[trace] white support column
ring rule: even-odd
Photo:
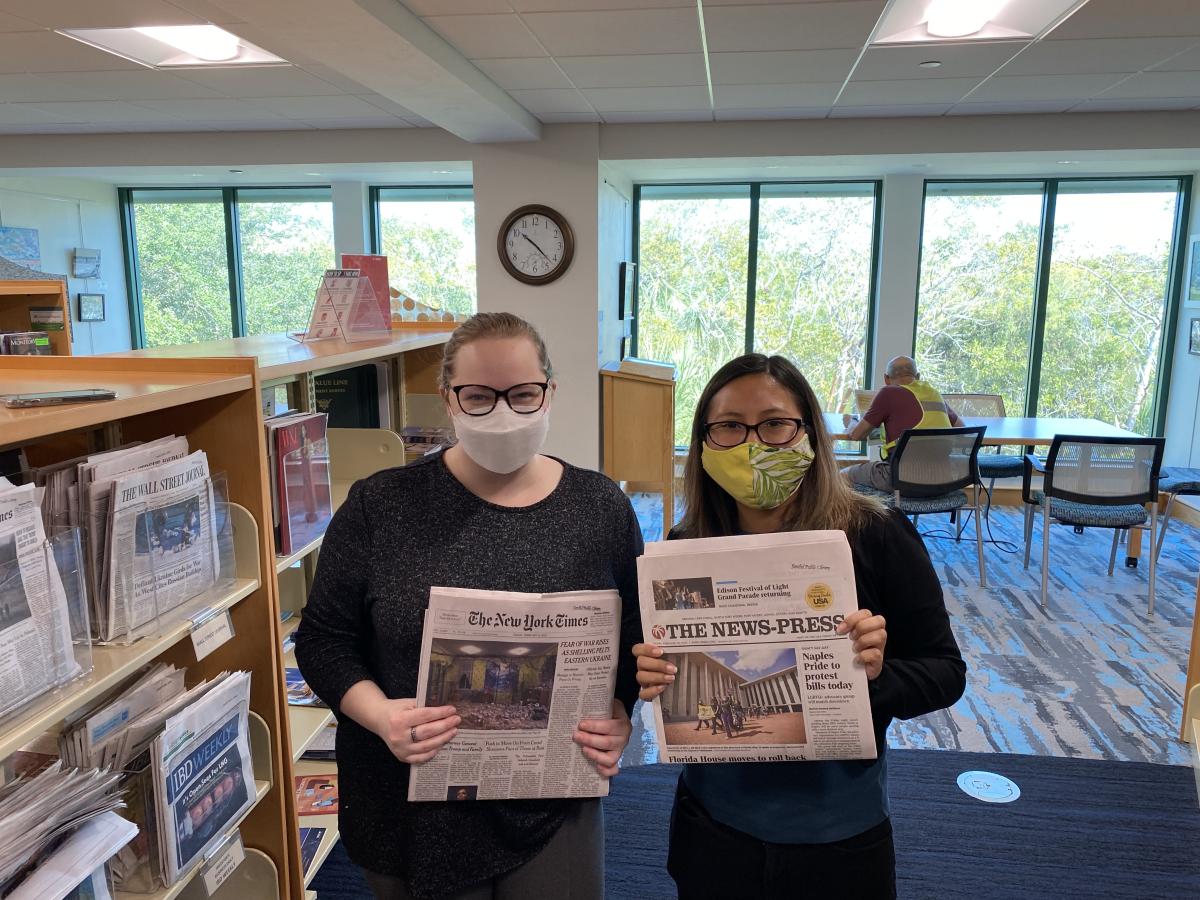
[[[874,336],[875,340],[871,387],[882,386],[882,374],[887,360],[899,355],[909,355],[914,349],[914,329],[919,277],[918,259],[920,250],[923,195],[923,177],[914,175],[890,175],[883,178],[883,198],[880,212],[882,227]]]
[[[335,254],[338,262],[342,253],[361,254],[372,252],[369,243],[370,213],[368,199],[368,187],[366,183],[355,181],[339,181],[331,184]]]

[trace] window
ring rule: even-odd
[[[330,189],[316,188],[120,189],[128,266],[135,300],[131,318],[134,347],[151,347],[301,329],[306,325],[322,271],[335,265]]]
[[[134,345],[152,347],[226,338],[233,336],[229,282],[227,234],[222,191],[218,190],[138,190],[130,192],[126,215],[133,220],[134,256],[140,283],[140,323],[144,339]]]
[[[1037,182],[1025,184],[930,184],[926,189],[915,355],[921,374],[941,391],[1001,394],[1009,415],[1020,415],[1025,409],[1044,186]]]
[[[865,385],[875,261],[876,183],[751,184],[638,186],[635,193],[638,273],[634,354],[675,363],[677,370],[675,440],[687,445],[696,403],[707,380],[723,363],[750,350],[787,356],[803,371],[826,409],[850,408],[853,389]]]
[[[246,325],[246,333],[252,335],[304,330],[308,323],[319,281],[325,269],[336,266],[334,242],[331,194],[329,188],[238,190],[236,194]]]
[[[377,187],[371,189],[374,218],[374,251],[388,256],[390,284],[420,302],[460,314],[472,315],[477,309],[475,235],[473,191],[470,186],[433,187]]]
[[[1002,183],[928,183],[926,190],[916,352],[921,373],[943,391],[1000,393],[1010,414],[1095,418],[1138,433],[1161,433],[1165,411],[1164,350],[1169,342],[1171,266],[1180,237],[1179,210],[1190,180],[1152,178],[1105,180],[1089,179]]]

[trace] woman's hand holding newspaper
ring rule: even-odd
[[[584,719],[580,721],[573,738],[581,746],[583,754],[590,760],[599,774],[606,777],[613,777],[619,772],[619,759],[630,737],[632,729],[631,723],[622,703],[614,699],[612,708],[613,716],[608,719]]]

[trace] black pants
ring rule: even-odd
[[[799,900],[803,898],[837,898],[841,900],[895,900],[895,860],[890,819],[854,837],[827,844],[777,844],[765,842],[713,820],[697,800],[685,789],[681,778],[671,819],[668,870],[677,885],[680,900]]]

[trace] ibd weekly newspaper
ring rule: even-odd
[[[665,649],[664,657],[677,667],[676,680],[653,702],[661,760],[668,763],[751,762],[876,758],[877,752],[864,669],[854,664],[851,638],[836,633],[837,625],[858,608],[852,559],[848,541],[841,531],[813,531],[650,543],[638,563],[639,592],[644,638]]]

